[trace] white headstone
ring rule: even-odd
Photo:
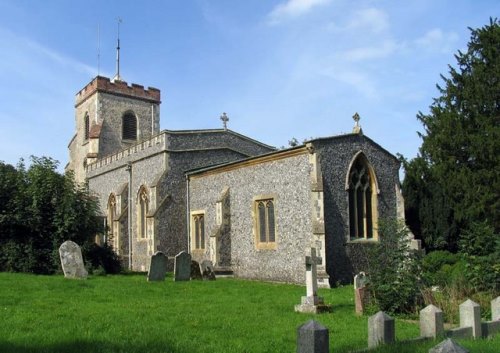
[[[380,311],[368,319],[368,347],[370,348],[375,347],[380,344],[391,343],[395,341],[395,320],[384,312]]]
[[[500,321],[500,296],[497,297],[491,301],[491,305],[492,321]]]
[[[472,333],[474,338],[479,338],[482,336],[482,332],[480,310],[480,306],[476,303],[469,299],[463,303],[459,306],[460,322],[460,328],[467,327],[472,327]]]
[[[427,337],[436,338],[444,333],[443,312],[437,307],[431,304],[425,308],[420,311],[420,337]]]
[[[59,247],[59,252],[63,271],[66,278],[74,278],[83,279],[87,278],[88,274],[87,270],[85,268],[81,251],[80,247],[72,241],[66,241]]]

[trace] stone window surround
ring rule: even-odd
[[[277,196],[276,194],[262,194],[253,197],[252,210],[253,227],[253,231],[255,246],[256,250],[276,250],[278,241],[278,229],[276,220]],[[260,242],[260,226],[259,219],[258,204],[262,201],[273,201],[274,219],[274,242]]]
[[[354,156],[349,163],[348,172],[346,176],[345,188],[346,192],[346,199],[348,210],[348,218],[347,222],[348,224],[346,237],[348,242],[355,243],[367,243],[376,242],[379,240],[378,231],[378,195],[380,192],[376,175],[373,167],[366,156],[364,152],[360,150]],[[352,238],[350,232],[350,219],[349,212],[350,214],[349,195],[349,180],[352,169],[359,159],[365,165],[370,177],[371,199],[372,232],[372,237],[368,238],[367,236],[366,228],[363,237]]]
[[[137,208],[137,239],[140,241],[146,241],[148,237],[147,236],[148,232],[147,231],[147,220],[149,201],[149,194],[148,190],[145,185],[141,185],[137,194],[137,198],[136,202]]]
[[[191,248],[191,252],[196,253],[204,253],[205,251],[206,245],[206,241],[205,216],[205,210],[195,210],[190,212],[190,226]],[[205,235],[200,237],[200,247],[196,249],[196,233],[195,218],[201,216],[203,216],[203,234]]]

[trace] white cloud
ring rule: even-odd
[[[371,46],[361,47],[349,50],[345,52],[342,56],[345,59],[349,61],[359,61],[368,60],[387,57],[393,53],[397,48],[396,43],[392,40],[385,40],[378,46]]]
[[[367,8],[355,12],[347,26],[347,29],[351,30],[354,29],[365,29],[370,31],[374,33],[380,33],[386,31],[389,27],[389,18],[386,12],[375,8]]]
[[[314,7],[326,4],[332,1],[330,0],[288,0],[288,1],[277,5],[273,10],[269,13],[268,18],[270,24],[276,24],[281,22],[286,19],[293,18],[300,16],[310,11]]]
[[[447,53],[454,50],[459,37],[456,33],[452,32],[447,33],[438,28],[436,28],[429,31],[423,36],[415,40],[415,43],[420,47],[426,50],[434,52]]]

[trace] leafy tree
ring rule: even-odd
[[[411,229],[421,236],[427,246],[431,249],[444,249],[457,250],[459,240],[464,232],[471,231],[475,223],[485,221],[498,236],[500,225],[500,133],[500,24],[497,19],[490,19],[490,24],[478,29],[471,29],[471,38],[466,52],[459,51],[455,57],[457,61],[456,68],[449,66],[449,77],[441,76],[445,84],[436,86],[442,96],[435,98],[428,114],[419,113],[417,117],[423,124],[425,132],[420,135],[423,140],[419,156],[410,162],[405,163],[406,175],[403,187]]]
[[[0,162],[0,270],[42,273],[46,274],[56,272],[60,266],[58,247],[66,240],[72,240],[81,245],[92,242],[94,235],[101,231],[102,223],[98,215],[98,209],[96,200],[92,198],[86,189],[75,182],[72,174],[62,175],[57,172],[58,162],[50,158],[42,157],[32,157],[30,167],[26,170],[22,161],[17,168]]]

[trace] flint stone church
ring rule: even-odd
[[[223,129],[160,131],[160,90],[135,84],[129,85],[118,77],[112,80],[98,76],[76,94],[75,111],[76,132],[69,144],[70,160],[65,170],[73,170],[77,182],[87,182],[90,190],[98,198],[106,230],[104,241],[111,245],[127,266],[136,271],[148,271],[150,256],[159,251],[171,257],[185,249],[196,261],[211,260],[217,270],[229,272],[240,278],[296,283],[305,283],[305,257],[313,246],[324,260],[318,268],[319,286],[327,287],[338,282],[351,282],[354,274],[363,269],[362,248],[378,240],[377,225],[379,219],[402,217],[403,207],[398,174],[400,164],[396,157],[362,133],[356,113],[353,133],[314,139],[299,146],[280,150],[228,129],[226,125],[228,118],[223,114]]]

